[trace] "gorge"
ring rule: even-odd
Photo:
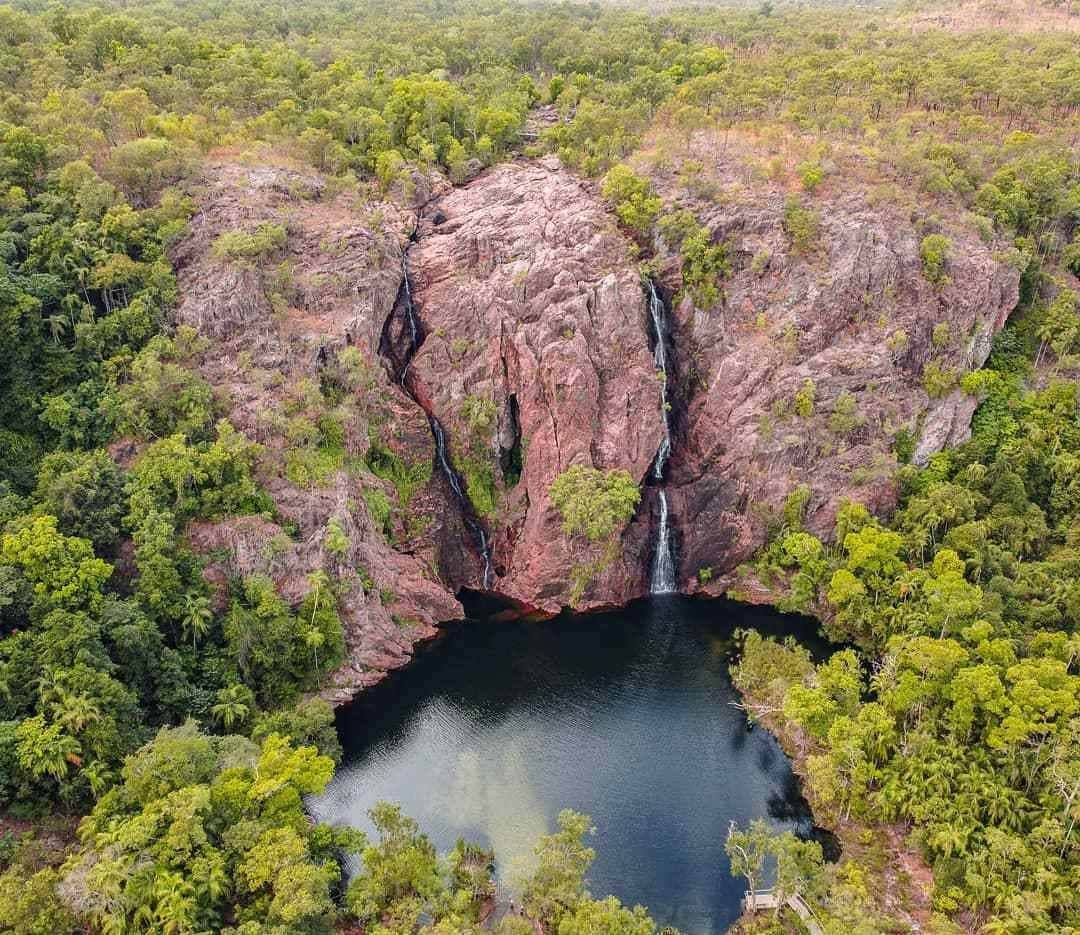
[[[362,568],[373,582],[342,605],[351,659],[323,692],[338,701],[409,659],[414,642],[432,636],[435,624],[462,615],[454,595],[463,587],[489,589],[525,608],[552,615],[571,602],[571,581],[582,579],[578,609],[611,607],[658,589],[720,594],[734,584],[734,571],[765,542],[788,498],[804,485],[806,529],[827,535],[841,500],[855,500],[880,513],[895,502],[896,438],[910,434],[916,463],[965,436],[976,400],[957,388],[930,395],[921,377],[928,364],[957,374],[980,365],[1018,296],[1018,272],[971,232],[954,227],[950,281],[936,287],[923,279],[918,238],[909,221],[869,206],[855,189],[824,196],[817,253],[792,248],[779,195],[718,205],[696,203],[661,172],[654,185],[677,204],[694,204],[714,242],[727,244],[728,270],[719,306],[704,311],[680,285],[681,259],[658,240],[652,279],[641,275],[633,245],[591,186],[547,158],[500,164],[461,186],[416,181],[417,215],[388,201],[356,209],[344,195],[324,194],[320,177],[278,169],[209,166],[207,195],[176,255],[182,298],[177,317],[214,338],[200,368],[211,384],[228,390],[231,422],[265,445],[272,464],[298,457],[265,412],[291,407],[286,391],[311,375],[306,365],[322,348],[318,380],[339,379],[341,354],[354,356],[366,382],[344,409],[346,454],[361,472],[298,488],[280,468],[265,480],[283,518],[298,525],[305,545],[274,559],[285,593],[302,592],[304,576],[322,562],[321,535],[332,517],[348,534],[344,568]],[[642,489],[642,505],[606,545],[566,536],[549,494],[553,481],[573,465],[627,473]],[[271,220],[287,209],[291,298],[305,313],[274,326],[264,270],[223,267],[210,257],[213,239],[243,216],[248,224]],[[231,521],[199,533],[200,549],[247,538],[230,572],[265,569],[259,554],[281,525]],[[390,511],[377,523],[367,504],[386,498]],[[799,415],[791,401],[809,391],[811,405]],[[852,411],[842,425],[832,413],[844,403]],[[236,367],[242,349],[252,366]]]
[[[243,0],[21,0],[0,7],[0,931],[12,935],[883,935],[1077,935],[1080,927],[1080,0],[721,0],[683,5],[603,0]]]

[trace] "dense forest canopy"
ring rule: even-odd
[[[601,187],[623,227],[644,241],[657,234],[682,245],[684,290],[704,309],[718,300],[728,265],[724,246],[658,196],[626,159],[678,159],[677,141],[702,133],[751,141],[750,175],[772,178],[774,144],[803,151],[788,218],[794,243],[814,238],[813,214],[797,200],[825,179],[856,180],[882,199],[927,204],[1006,244],[1021,274],[1021,303],[986,369],[963,378],[981,402],[971,443],[902,472],[902,509],[878,521],[854,506],[839,516],[834,544],[801,531],[798,494],[751,574],[777,586],[791,606],[816,613],[846,648],[817,668],[799,651],[749,637],[739,680],[754,702],[808,744],[814,803],[874,826],[903,821],[934,870],[936,922],[1006,933],[1069,931],[1080,925],[1080,676],[1080,490],[1080,307],[1080,46],[1068,3],[1027,4],[1025,24],[1045,13],[1055,28],[1034,32],[990,28],[999,8],[974,3],[972,28],[936,29],[929,5],[758,4],[675,8],[457,0],[16,4],[0,6],[0,805],[14,824],[53,813],[86,817],[69,851],[0,836],[0,926],[16,931],[319,932],[352,917],[378,932],[472,932],[489,888],[488,855],[463,842],[447,861],[390,805],[375,816],[379,842],[308,823],[301,797],[324,787],[340,752],[329,707],[312,696],[346,652],[332,561],[294,605],[260,575],[230,583],[227,603],[218,607],[182,534],[190,520],[275,512],[257,477],[260,447],[234,429],[196,365],[206,339],[169,319],[178,291],[170,257],[197,205],[199,168],[209,153],[306,162],[340,185],[407,201],[418,174],[440,173],[456,184],[510,155],[550,153]],[[531,915],[555,932],[654,932],[646,913],[585,894],[588,819],[565,813],[524,892]],[[879,931],[872,887],[854,858],[834,872],[830,922],[837,931]],[[221,257],[249,263],[280,248],[285,230],[268,225],[215,243]],[[928,281],[947,276],[948,241],[928,235],[921,250]],[[363,869],[340,900],[340,851],[361,851]],[[948,391],[960,377],[928,374]],[[345,533],[327,529],[327,554]]]

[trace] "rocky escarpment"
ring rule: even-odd
[[[535,607],[554,612],[569,602],[572,577],[598,558],[596,549],[564,537],[548,491],[555,478],[572,465],[627,470],[636,481],[644,480],[663,434],[656,369],[649,345],[646,296],[629,244],[596,197],[551,159],[538,163],[513,163],[497,167],[477,182],[448,193],[422,223],[417,247],[411,252],[415,294],[427,335],[409,370],[417,394],[446,427],[471,500],[492,532],[495,590]],[[579,598],[579,607],[621,602],[643,592],[650,543],[647,520],[629,525],[614,561],[601,563]]]
[[[259,573],[271,576],[282,595],[297,603],[309,589],[308,574],[326,567],[342,582],[341,612],[350,658],[324,691],[337,702],[409,660],[414,643],[435,634],[435,623],[462,616],[453,590],[441,582],[432,538],[445,513],[442,492],[431,477],[432,441],[424,415],[387,379],[378,351],[381,331],[399,290],[402,251],[414,219],[413,211],[362,193],[331,193],[319,176],[301,169],[208,165],[198,211],[186,239],[173,252],[182,296],[176,318],[211,339],[199,369],[214,388],[231,423],[264,447],[257,475],[275,502],[278,522],[252,516],[194,525],[187,533],[193,547],[214,559],[204,572],[224,601],[229,577]],[[220,256],[221,234],[256,231],[271,222],[286,228],[285,246],[258,257],[234,258]],[[370,504],[400,502],[395,476],[404,474],[410,502],[384,519]],[[326,545],[331,521],[345,534],[345,551]],[[334,425],[332,444],[323,436]]]
[[[675,584],[686,591],[711,574],[713,588],[761,545],[792,490],[806,484],[808,528],[827,535],[840,500],[857,498],[879,512],[893,504],[897,448],[909,447],[916,460],[964,437],[975,401],[942,380],[927,393],[926,373],[957,374],[980,365],[1017,297],[1018,273],[969,231],[950,226],[949,282],[933,286],[922,273],[919,231],[909,218],[851,192],[816,197],[817,236],[798,253],[792,247],[778,190],[717,203],[689,197],[670,177],[656,180],[668,210],[687,206],[728,249],[731,266],[719,304],[707,310],[681,295],[680,257],[657,241],[658,296],[665,299],[668,420],[664,416],[654,337],[657,325],[635,247],[591,187],[550,159],[498,165],[462,187],[425,189],[405,208],[370,191],[332,193],[313,173],[284,168],[211,165],[190,236],[175,251],[183,299],[177,316],[212,339],[200,365],[236,426],[265,447],[259,476],[278,506],[277,522],[251,517],[191,528],[191,543],[216,559],[206,573],[220,587],[230,574],[268,573],[284,594],[298,601],[310,571],[329,566],[341,579],[350,659],[326,694],[339,700],[408,659],[414,643],[433,634],[435,622],[459,616],[458,589],[485,585],[529,607],[555,613],[573,598],[580,608],[618,603],[648,592],[662,490],[675,542]],[[564,534],[549,493],[554,478],[573,465],[626,470],[643,488],[642,504],[608,550]],[[272,222],[286,227],[285,243],[255,259],[222,258],[219,236]],[[670,427],[671,449],[661,485],[650,470]],[[332,523],[346,533],[347,549],[326,544]],[[478,527],[491,547],[491,575],[478,551]]]
[[[823,195],[806,205],[816,218],[817,233],[802,252],[795,252],[784,223],[785,197],[780,191],[719,206],[680,194],[671,179],[660,185],[673,207],[688,206],[708,228],[714,242],[728,244],[732,270],[717,306],[705,311],[685,296],[675,310],[677,342],[689,380],[682,440],[672,463],[668,494],[674,519],[681,531],[680,570],[683,587],[692,587],[700,569],[721,577],[759,549],[789,494],[801,484],[809,487],[805,524],[813,533],[830,538],[837,506],[844,499],[860,500],[880,515],[894,506],[897,453],[907,447],[913,461],[922,465],[933,452],[965,440],[977,400],[956,388],[956,378],[986,361],[994,334],[1002,327],[1018,299],[1018,272],[970,230],[956,224],[942,227],[950,242],[947,281],[934,285],[927,280],[920,257],[922,234],[898,208],[870,204],[859,191]],[[680,280],[679,257],[662,252],[666,279],[673,289]]]

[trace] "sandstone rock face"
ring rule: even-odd
[[[591,186],[547,159],[503,163],[460,187],[421,183],[424,202],[414,212],[367,192],[334,194],[318,176],[287,168],[212,165],[190,235],[175,251],[182,298],[177,317],[212,339],[200,369],[219,392],[232,423],[265,447],[259,477],[277,505],[276,522],[253,516],[191,527],[188,540],[201,552],[231,557],[210,564],[206,577],[222,602],[230,575],[268,574],[289,600],[301,600],[309,572],[325,566],[341,579],[349,660],[324,693],[339,702],[409,659],[415,642],[433,636],[437,622],[461,616],[458,590],[483,586],[484,570],[470,524],[479,520],[491,545],[490,589],[539,611],[556,613],[576,596],[581,609],[620,603],[647,592],[657,519],[657,488],[648,475],[664,433],[648,306],[633,246]],[[970,231],[950,225],[949,283],[934,287],[922,275],[919,232],[908,218],[853,191],[814,197],[820,227],[812,245],[799,255],[791,249],[780,191],[720,204],[692,200],[671,177],[654,179],[669,209],[688,207],[729,250],[732,267],[718,307],[704,311],[687,296],[672,301],[669,389],[673,448],[664,485],[676,539],[679,589],[723,587],[736,567],[761,547],[793,489],[807,485],[806,527],[828,537],[841,499],[855,499],[882,513],[895,503],[896,447],[906,447],[917,463],[966,436],[975,401],[941,379],[932,397],[924,387],[926,367],[955,376],[980,365],[1017,299],[1018,274]],[[642,503],[608,550],[565,535],[548,491],[557,475],[577,464],[628,471],[643,487]],[[267,220],[288,225],[288,239],[280,255],[244,266],[214,258],[214,241],[223,231],[253,228]],[[317,478],[297,471],[297,438],[327,415],[341,427],[340,458]],[[657,286],[670,300],[682,285],[679,256],[656,242]],[[347,554],[329,554],[324,539],[331,518],[347,533]],[[445,434],[446,472],[431,438],[435,419]],[[419,331],[413,342],[406,310],[410,296]],[[395,506],[389,517],[376,509],[381,497]],[[812,406],[793,404],[812,387]]]
[[[989,354],[991,337],[1003,326],[1018,297],[1018,275],[971,232],[958,226],[947,230],[951,243],[947,284],[933,287],[922,274],[919,237],[909,219],[884,206],[870,208],[860,194],[847,192],[814,204],[820,223],[814,246],[803,255],[794,255],[783,226],[783,197],[778,193],[756,202],[719,206],[688,203],[718,241],[728,243],[733,266],[721,306],[704,313],[686,298],[678,305],[676,343],[690,379],[671,476],[669,499],[681,535],[680,568],[684,586],[691,589],[700,568],[723,576],[761,547],[787,496],[801,483],[811,487],[805,523],[812,532],[829,538],[841,499],[858,500],[879,514],[893,507],[897,433],[911,432],[914,462],[924,464],[932,452],[966,439],[976,401],[956,388],[931,397],[923,387],[926,365],[957,375],[980,366]],[[795,413],[795,394],[809,382],[813,385],[813,414]],[[667,256],[666,277],[673,288],[679,281],[678,258]]]
[[[595,550],[565,537],[547,491],[558,474],[575,464],[628,471],[639,482],[646,476],[663,434],[656,374],[649,346],[645,292],[627,241],[595,195],[550,159],[537,163],[510,163],[496,167],[476,182],[448,193],[421,225],[418,243],[410,253],[414,292],[427,335],[410,368],[415,393],[441,421],[452,441],[455,461],[468,479],[487,470],[492,483],[485,494],[472,483],[473,504],[493,506],[483,518],[494,538],[494,590],[551,613],[568,603],[573,570],[596,559]],[[644,524],[627,529],[618,558],[593,578],[578,604],[585,607],[624,601],[642,592],[649,542]],[[480,409],[492,414],[486,425],[474,415]],[[510,467],[520,450],[520,479]]]
[[[322,694],[339,703],[409,660],[415,642],[435,636],[437,623],[462,617],[460,603],[440,581],[430,541],[411,533],[417,513],[443,513],[439,488],[430,481],[417,492],[409,509],[394,516],[390,539],[372,516],[364,495],[374,490],[396,499],[394,487],[365,468],[373,436],[406,465],[425,467],[434,455],[424,414],[387,379],[378,352],[382,326],[392,308],[400,283],[401,256],[414,220],[412,211],[347,194],[331,195],[320,177],[286,168],[254,168],[225,164],[208,167],[199,211],[173,257],[182,297],[176,318],[211,339],[199,368],[221,399],[232,424],[265,447],[257,476],[274,501],[281,525],[259,517],[236,517],[217,523],[193,523],[187,540],[198,552],[220,556],[204,572],[220,606],[226,602],[228,580],[237,575],[268,574],[284,597],[297,604],[308,590],[308,574],[323,567],[335,573],[344,587],[340,607],[349,655]],[[343,465],[313,482],[302,481],[289,463],[298,450],[296,434],[329,413],[343,428]],[[288,229],[287,245],[281,254],[257,263],[226,262],[214,257],[213,243],[224,232],[253,229],[266,222],[283,223]],[[335,372],[338,357],[349,344],[356,350],[352,373],[362,375],[335,410],[320,392],[320,382]],[[331,517],[340,525],[349,542],[346,555],[329,554],[324,540]]]

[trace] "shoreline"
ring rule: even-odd
[[[925,931],[933,911],[930,896],[933,886],[932,870],[906,840],[910,827],[899,823],[885,824],[869,824],[836,814],[814,794],[807,763],[815,748],[799,729],[785,722],[782,717],[770,712],[754,714],[755,696],[736,686],[736,690],[743,701],[748,722],[760,725],[776,739],[798,778],[802,795],[808,803],[816,825],[834,835],[841,844],[841,855],[834,867],[834,875],[839,876],[846,862],[870,863],[870,882],[885,885],[872,890],[878,897],[877,908],[899,921],[910,925],[913,931]],[[766,915],[762,912],[752,913],[745,911],[730,931],[737,933],[753,933],[757,921]]]

